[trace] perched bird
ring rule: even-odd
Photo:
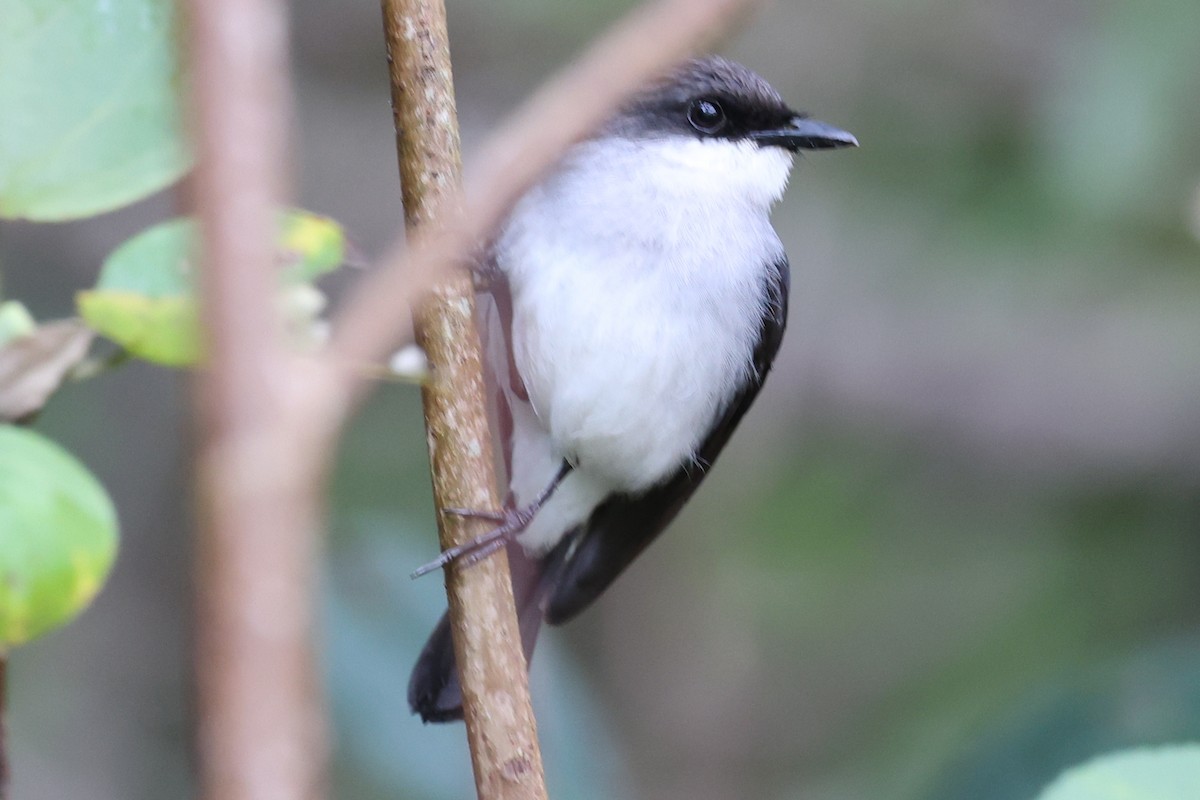
[[[784,333],[789,285],[789,263],[768,215],[785,188],[796,151],[857,146],[853,135],[793,111],[762,77],[720,56],[691,60],[635,97],[590,138],[573,147],[551,174],[518,200],[483,260],[481,314],[487,361],[495,383],[510,490],[496,530],[418,570],[421,574],[456,559],[468,562],[508,545],[523,644],[528,658],[542,622],[563,623],[587,607],[666,526],[695,491],[763,385]],[[420,656],[409,683],[409,704],[426,722],[461,718],[461,696],[447,618],[443,617]]]

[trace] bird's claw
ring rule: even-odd
[[[512,494],[506,499],[504,511],[498,512],[453,507],[442,509],[442,513],[454,516],[488,520],[496,523],[496,527],[466,542],[443,551],[438,558],[413,571],[411,577],[416,578],[456,561],[461,561],[461,566],[469,566],[494,553],[514,538],[528,526],[538,511],[547,501],[572,468],[569,462],[563,461],[555,477],[529,505],[516,509]]]
[[[534,517],[537,507],[530,507],[518,509],[507,509],[502,512],[497,512],[460,508],[443,508],[443,513],[455,516],[487,520],[497,523],[496,527],[468,541],[445,550],[437,558],[414,571],[410,577],[416,578],[454,562],[459,562],[463,567],[472,565],[497,551],[524,529]]]

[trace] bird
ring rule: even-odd
[[[562,624],[589,606],[673,519],[703,480],[762,387],[785,333],[790,281],[789,262],[769,214],[784,192],[797,152],[858,146],[853,134],[794,111],[765,79],[737,62],[716,55],[691,59],[643,88],[589,137],[573,145],[548,175],[517,200],[478,260],[479,320],[509,484],[503,512],[493,515],[455,508],[443,512],[492,518],[496,528],[417,570],[420,575],[454,561],[465,566],[503,547],[508,550],[522,644],[528,660],[542,624]],[[462,698],[447,615],[442,617],[417,660],[407,689],[410,707],[425,723],[462,719]]]

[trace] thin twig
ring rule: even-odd
[[[463,200],[446,200],[448,210],[437,213],[438,232],[396,241],[381,260],[382,266],[362,281],[338,315],[329,354],[339,388],[351,406],[370,388],[360,380],[356,365],[382,360],[397,344],[404,329],[404,319],[397,309],[411,306],[440,277],[452,269],[496,227],[512,203],[555,163],[569,145],[585,136],[625,98],[645,82],[708,43],[758,0],[659,0],[634,12],[589,49],[579,60],[536,93],[485,144]]]
[[[289,101],[285,6],[282,0],[192,0],[187,7],[197,170],[192,185],[202,233],[203,267],[198,274],[207,365],[198,375],[195,394],[199,441],[196,471],[200,529],[196,550],[196,663],[200,797],[213,800],[313,800],[323,795],[326,755],[323,706],[314,667],[312,602],[318,530],[317,465],[326,454],[319,421],[336,417],[325,407],[311,414],[323,396],[320,385],[298,391],[305,367],[288,353],[274,301],[277,283],[273,262],[276,210],[282,203]]]
[[[526,662],[521,647],[507,558],[501,553],[471,569],[449,569],[446,579],[456,658],[460,668],[464,715],[478,796],[483,800],[543,800],[546,796],[536,725],[530,702]],[[498,501],[482,371],[481,347],[474,323],[473,291],[470,279],[459,272],[434,288],[417,309],[414,329],[425,351],[434,377],[422,386],[436,507],[497,508]],[[456,193],[460,171],[459,140],[443,0],[382,0],[406,223],[413,233],[432,223]],[[441,547],[454,547],[482,532],[481,522],[439,513]]]

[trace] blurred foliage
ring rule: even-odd
[[[195,364],[201,356],[194,283],[196,279],[195,252],[198,239],[195,220],[180,218],[156,225],[125,242],[104,261],[95,289],[77,293],[78,312],[93,329],[121,345],[134,356],[165,366],[187,366]],[[295,209],[280,214],[278,253],[284,287],[283,302],[290,323],[303,335],[324,308],[324,297],[310,283],[341,266],[345,256],[345,238],[339,225],[330,219]]]
[[[27,335],[36,328],[36,322],[25,307],[18,301],[9,300],[0,302],[0,346],[15,338]]]
[[[1015,6],[989,21],[1013,23],[1014,30],[979,30],[980,16],[973,7],[934,4],[922,14],[902,5],[891,18],[903,17],[895,46],[879,49],[868,57],[895,61],[900,48],[903,60],[895,80],[865,85],[855,103],[855,125],[864,127],[862,155],[849,168],[877,189],[864,202],[893,202],[897,193],[913,200],[913,211],[941,218],[921,226],[937,232],[929,266],[952,271],[996,268],[995,252],[1008,253],[1007,266],[1039,268],[1041,281],[1067,280],[1078,291],[1077,281],[1122,288],[1101,278],[1136,252],[1140,267],[1154,271],[1171,270],[1197,280],[1195,242],[1189,238],[1186,218],[1200,169],[1196,135],[1200,128],[1200,52],[1193,46],[1192,33],[1200,27],[1200,6],[1185,0],[1153,0],[1144,4],[1063,5],[1046,11],[1042,41],[1013,42],[1039,16]],[[961,43],[917,53],[924,37],[912,35],[913,18],[929,21],[938,33],[961,33]],[[974,63],[962,68],[952,63],[973,38],[978,49]],[[1034,248],[1060,261],[1051,268],[1042,258],[1013,257]],[[1087,278],[1071,267],[1075,263],[1088,264]]]
[[[1059,673],[1022,692],[1011,707],[974,733],[933,791],[924,796],[931,800],[944,800],[1034,797],[1039,786],[1045,785],[1066,765],[1084,761],[1098,753],[1200,740],[1200,640],[1193,636],[1146,646],[1133,653],[1100,659]],[[1200,784],[1200,773],[1179,771],[1176,779],[1193,790],[1185,794],[1163,794],[1163,798],[1192,798]]]
[[[9,650],[66,623],[87,607],[106,579],[117,550],[117,519],[110,498],[93,476],[72,455],[36,433],[0,423],[0,543],[0,658]]]
[[[5,109],[0,135],[0,217],[59,220],[96,214],[133,202],[176,181],[190,163],[180,136],[177,93],[180,83],[175,44],[174,4],[165,0],[0,0],[0,108]]]
[[[1200,503],[1194,491],[1148,484],[1072,490],[996,470],[956,463],[928,445],[858,432],[833,430],[798,445],[799,463],[780,469],[781,478],[746,526],[768,546],[756,552],[724,555],[744,563],[722,603],[744,603],[744,617],[761,620],[771,670],[766,681],[781,693],[763,712],[769,729],[782,736],[812,692],[832,691],[861,716],[840,733],[840,757],[822,779],[795,791],[802,797],[1016,800],[1029,797],[1056,773],[1104,747],[1200,736],[1197,718],[1161,714],[1200,690],[1200,651],[1166,654],[1175,681],[1133,689],[1152,723],[1124,738],[1102,723],[1069,725],[1085,708],[1079,701],[1118,703],[1113,667],[1093,667],[1121,653],[1152,647],[1165,628],[1195,623]],[[1055,710],[1027,723],[1010,745],[986,735],[991,720],[1054,689],[1068,670],[1080,690],[1083,674],[1095,668],[1101,675]],[[1035,748],[1042,761],[1021,763],[1009,754],[1023,747]],[[1164,702],[1150,706],[1152,692],[1161,692]]]
[[[1200,784],[1200,746],[1192,745],[1157,749],[1136,750],[1105,756],[1067,773],[1041,796],[1040,800],[1125,800],[1136,797],[1140,800],[1187,800],[1194,797]]]
[[[177,127],[177,94],[172,4],[158,0],[44,2],[40,0],[0,0],[0,107],[5,110],[0,132],[0,217],[57,220],[96,214],[139,200],[175,181],[188,166]],[[85,357],[93,337],[78,321],[67,320],[40,325],[22,302],[10,300],[0,304],[0,448],[0,654],[68,622],[88,606],[107,578],[117,550],[117,521],[112,502],[100,483],[76,458],[38,433],[6,424],[34,418],[68,375]]]

